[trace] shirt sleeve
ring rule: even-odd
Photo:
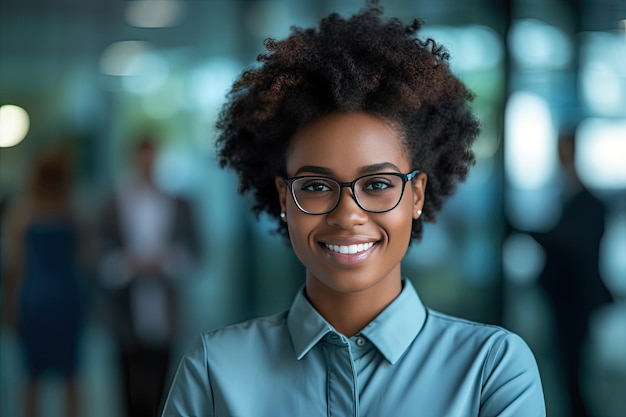
[[[507,332],[492,348],[486,362],[483,377],[483,391],[481,397],[480,417],[512,417],[516,416],[535,417],[545,417],[546,413],[544,396],[537,363],[529,347],[519,336]]]
[[[209,380],[209,376],[204,339],[200,335],[187,353],[183,356],[176,373],[164,406],[162,417],[186,417],[197,416],[210,417],[214,416],[213,397]]]

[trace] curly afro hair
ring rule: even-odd
[[[287,237],[287,226],[279,219],[280,207],[274,176],[286,176],[286,153],[294,133],[304,126],[332,113],[341,112],[365,112],[390,122],[401,134],[412,166],[429,175],[422,216],[413,222],[411,239],[421,240],[423,221],[433,222],[445,199],[453,193],[457,183],[464,180],[475,160],[471,147],[479,132],[479,124],[468,106],[474,95],[450,71],[447,51],[431,39],[421,40],[416,35],[422,25],[422,21],[414,20],[406,25],[397,18],[383,19],[383,11],[376,1],[369,1],[364,9],[347,19],[335,13],[321,20],[318,28],[292,28],[290,36],[280,41],[268,38],[265,42],[266,51],[257,56],[258,65],[243,72],[234,84],[217,122],[218,135],[216,145],[219,164],[222,168],[229,167],[238,173],[240,194],[253,193],[255,200],[252,210],[258,215],[264,211],[277,220],[279,233]]]

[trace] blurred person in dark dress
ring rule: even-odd
[[[586,404],[581,375],[584,347],[588,334],[590,317],[597,308],[612,301],[611,295],[603,283],[599,271],[599,259],[600,243],[605,229],[605,207],[602,202],[585,188],[579,179],[575,169],[575,159],[576,141],[573,133],[566,133],[559,138],[558,153],[564,176],[563,210],[558,224],[551,230],[545,233],[534,234],[535,238],[545,249],[546,261],[544,268],[539,278],[539,284],[544,289],[552,308],[555,326],[555,344],[561,372],[569,402],[570,413],[571,417],[586,417],[591,415]]]
[[[123,380],[124,407],[128,417],[152,417],[158,413],[168,374],[173,344],[176,334],[178,304],[177,285],[188,276],[199,255],[199,245],[189,201],[169,195],[159,188],[154,176],[154,168],[158,152],[158,144],[155,138],[143,134],[131,148],[132,174],[113,192],[104,209],[101,232],[103,252],[100,267],[101,278],[108,294],[108,312],[118,351]]]
[[[42,377],[54,373],[62,375],[66,409],[64,415],[71,417],[78,415],[79,395],[76,379],[80,331],[83,323],[83,292],[78,281],[78,267],[81,232],[81,226],[71,202],[72,186],[70,153],[63,149],[55,149],[43,153],[37,157],[32,169],[32,179],[25,192],[18,194],[8,207],[3,223],[3,308],[3,317],[10,328],[17,332],[26,366],[27,382],[23,405],[24,415],[28,417],[37,415],[39,406],[38,401]]]

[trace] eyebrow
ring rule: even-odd
[[[362,175],[379,172],[385,170],[392,170],[398,172],[402,171],[394,164],[390,162],[383,162],[366,166],[359,168],[359,174]],[[326,167],[307,165],[301,167],[295,172],[295,176],[296,176],[304,172],[309,173],[322,175],[327,176],[333,176],[333,171]]]

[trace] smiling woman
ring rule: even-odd
[[[202,334],[181,361],[163,411],[163,416],[410,416],[420,413],[430,416],[546,416],[542,388],[534,355],[520,337],[502,328],[463,320],[425,308],[410,281],[402,277],[401,264],[411,241],[421,241],[423,221],[433,222],[445,199],[453,193],[458,182],[464,180],[475,159],[470,147],[478,134],[478,123],[468,108],[472,95],[450,71],[446,52],[432,40],[418,39],[419,21],[405,25],[397,19],[383,19],[381,10],[373,0],[363,11],[346,19],[333,13],[312,30],[295,28],[285,41],[267,40],[267,51],[259,57],[259,66],[241,74],[218,121],[217,153],[221,164],[239,173],[241,193],[253,192],[256,212],[272,215],[306,271],[306,282],[287,311]]]
[[[326,171],[330,177],[345,182],[357,177],[361,179],[391,177],[397,179],[382,192],[376,191],[376,197],[364,198],[368,192],[366,188],[356,187],[362,180],[357,181],[349,190],[337,190],[336,203],[320,215],[313,215],[302,210],[293,197],[299,193],[289,193],[283,180],[279,176],[276,181],[281,209],[286,214],[283,219],[288,225],[290,241],[295,253],[307,270],[306,292],[309,299],[320,313],[341,333],[348,336],[356,334],[397,296],[401,289],[400,263],[408,247],[412,222],[420,217],[418,213],[423,208],[427,174],[420,174],[407,183],[401,175],[413,171],[399,132],[377,117],[360,112],[350,113],[337,113],[327,116],[297,132],[291,142],[286,161],[287,174],[309,175]],[[384,204],[377,213],[362,205],[365,201],[373,205],[380,204]],[[357,252],[351,253],[350,248],[356,246]],[[360,177],[371,172],[374,176]],[[358,308],[355,303],[368,308]],[[358,245],[365,250],[358,251]]]

